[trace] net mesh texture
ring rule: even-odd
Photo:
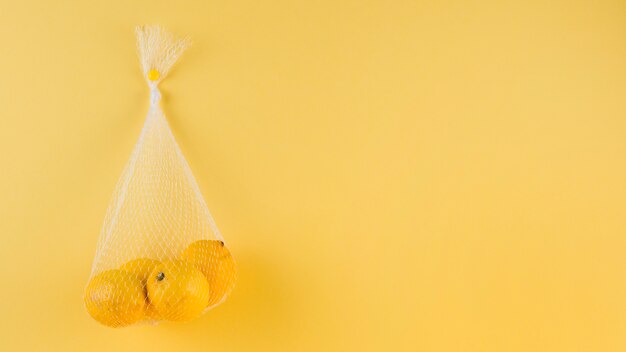
[[[91,274],[85,292],[85,305],[90,315],[100,323],[113,327],[128,326],[139,322],[184,321],[193,319],[224,301],[232,290],[236,280],[235,262],[203,198],[189,166],[177,144],[159,103],[161,96],[157,86],[190,43],[186,38],[178,38],[158,26],[141,26],[136,28],[137,45],[144,76],[151,90],[149,111],[138,141],[118,181],[108,208],[97,246]]]

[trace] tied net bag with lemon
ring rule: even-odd
[[[195,318],[224,301],[233,289],[236,279],[236,269],[234,260],[208,209],[190,169],[177,144],[159,104],[161,96],[158,85],[181,54],[190,44],[189,40],[178,38],[157,26],[141,26],[136,29],[137,42],[143,73],[150,88],[150,107],[138,141],[116,186],[104,220],[91,273],[84,297],[86,309],[95,320],[109,327],[122,327],[145,321],[187,321]]]

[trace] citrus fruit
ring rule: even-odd
[[[120,327],[132,324],[142,319],[144,315],[144,311],[146,303],[144,292],[141,282],[136,275],[120,270],[109,270],[99,274],[92,278],[86,288],[84,300],[87,310],[92,317],[99,322],[107,326],[114,327]]]
[[[137,275],[140,280],[143,284],[145,286],[148,277],[152,271],[160,262],[156,260],[145,258],[140,258],[138,259],[132,260],[126,263],[120,267],[120,271],[121,270]]]
[[[145,318],[152,320],[161,320],[158,314],[149,300],[147,294],[147,288],[146,286],[148,278],[154,268],[162,262],[156,260],[145,258],[140,258],[138,259],[132,260],[126,263],[120,267],[120,271],[121,270],[134,274],[140,279],[144,291],[144,295],[147,304],[145,312]]]
[[[147,287],[148,297],[152,305],[159,317],[173,321],[187,321],[198,317],[206,308],[210,293],[210,286],[203,274],[190,263],[183,260],[177,260],[173,261],[166,261],[158,265],[154,268],[147,281]]]
[[[191,244],[184,252],[182,258],[194,264],[204,275],[207,279],[211,288],[211,297],[210,295],[208,306],[213,306],[222,302],[234,287],[237,275],[235,261],[228,249],[222,241],[214,240],[199,240]]]

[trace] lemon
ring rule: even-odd
[[[210,293],[210,286],[203,274],[190,263],[183,260],[176,260],[174,261],[166,261],[158,265],[154,268],[147,281],[147,287],[148,297],[152,305],[159,317],[173,321],[187,321],[196,318],[203,312],[207,305]]]
[[[222,241],[214,240],[199,240],[191,244],[183,253],[182,258],[194,264],[204,275],[207,279],[211,288],[211,297],[210,295],[208,306],[213,306],[222,302],[230,293],[234,287],[237,276],[235,262],[229,250]]]
[[[120,327],[132,324],[142,319],[144,315],[144,311],[146,303],[144,292],[141,282],[136,275],[120,270],[109,270],[99,274],[92,278],[86,288],[84,300],[87,310],[92,317],[99,322],[107,326],[114,327]]]
[[[134,274],[140,279],[144,291],[144,295],[147,304],[145,312],[145,317],[150,320],[160,320],[160,317],[149,300],[147,294],[147,288],[146,286],[148,278],[154,268],[162,262],[156,260],[145,258],[140,258],[128,262],[121,266],[120,269],[121,270]]]
[[[145,315],[146,320],[154,322],[155,321],[163,320],[163,318],[156,310],[153,305],[148,302],[148,304],[146,308]]]
[[[161,263],[156,260],[145,258],[140,258],[138,259],[132,260],[126,263],[120,267],[120,271],[121,270],[137,275],[140,280],[145,287],[147,279],[150,274],[155,267]]]

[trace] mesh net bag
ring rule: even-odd
[[[97,321],[110,327],[122,327],[145,321],[187,321],[193,319],[224,301],[232,290],[236,280],[235,262],[209,211],[191,171],[176,142],[159,103],[161,95],[157,86],[189,44],[189,40],[178,38],[157,26],[136,27],[137,45],[144,76],[150,88],[150,107],[138,141],[116,186],[105,217],[84,298],[87,311]]]

